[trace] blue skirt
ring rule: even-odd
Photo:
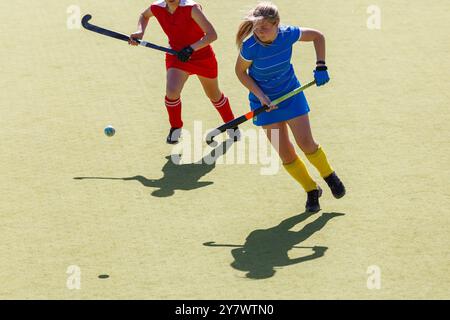
[[[253,123],[258,126],[268,125],[280,122],[289,120],[309,113],[310,109],[304,93],[300,91],[300,93],[278,104],[278,109],[274,110],[270,112],[263,112],[255,117],[253,119]],[[260,102],[252,93],[249,97],[250,102],[250,106],[252,111],[262,106]],[[274,98],[269,96],[272,101],[279,97]],[[293,90],[289,90],[289,92]]]

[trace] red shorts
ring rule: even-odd
[[[166,71],[170,68],[174,68],[182,70],[192,75],[193,74],[201,76],[207,78],[214,79],[218,77],[218,66],[215,54],[211,52],[213,54],[201,55],[193,55],[191,59],[187,62],[182,62],[174,55],[166,54]]]

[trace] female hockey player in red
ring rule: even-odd
[[[171,128],[166,142],[173,145],[179,141],[183,124],[181,113],[182,105],[180,96],[184,85],[190,75],[195,74],[199,79],[207,96],[219,113],[224,122],[232,121],[234,117],[228,99],[219,88],[218,81],[218,67],[214,52],[210,44],[217,39],[216,31],[204,14],[200,5],[191,0],[160,0],[155,2],[141,14],[138,24],[138,30],[130,36],[129,44],[138,45],[133,39],[142,39],[150,18],[155,17],[168,37],[171,48],[177,51],[177,55],[166,54],[167,83],[166,88],[165,105],[168,112]],[[239,130],[235,128],[229,132],[230,137],[235,140],[239,140]]]

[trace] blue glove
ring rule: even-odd
[[[317,86],[321,86],[327,83],[330,79],[329,75],[328,74],[327,67],[325,66],[318,66],[314,72],[314,78],[316,82]]]

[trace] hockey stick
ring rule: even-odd
[[[82,25],[85,29],[107,36],[120,40],[128,42],[130,38],[128,35],[122,34],[114,31],[108,30],[98,26],[89,23],[92,17],[89,13],[82,18]],[[156,45],[152,43],[138,39],[132,39],[140,45],[146,47],[176,55],[177,53],[175,50],[168,48]]]
[[[226,123],[215,129],[208,134],[206,138],[206,142],[209,146],[214,142],[214,138],[221,133],[225,132],[226,130],[231,129],[249,120],[270,108],[265,105],[247,113],[231,121]],[[273,106],[274,106],[298,94],[316,83],[315,80],[311,82],[288,93],[277,99],[271,102]]]

